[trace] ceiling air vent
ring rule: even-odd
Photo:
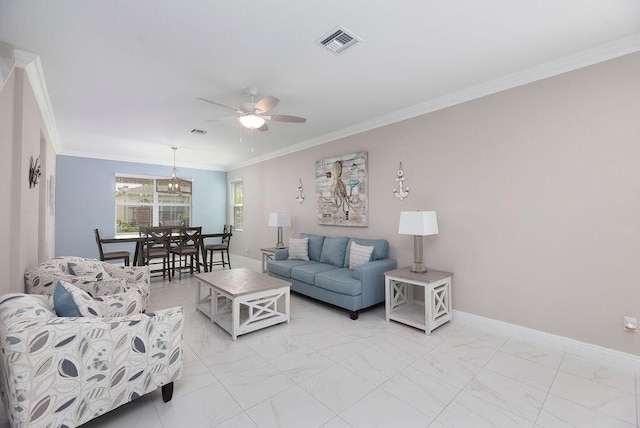
[[[324,47],[335,54],[340,54],[349,47],[354,45],[362,40],[344,27],[338,26],[317,41],[317,43]]]
[[[194,128],[190,130],[190,134],[191,133],[199,135],[204,135],[208,133],[208,131],[201,129]]]

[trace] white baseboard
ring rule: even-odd
[[[233,268],[245,268],[259,272],[262,272],[262,264],[261,260],[258,260],[246,257],[233,254],[230,254],[230,260],[232,264]]]
[[[610,365],[626,369],[633,368],[640,371],[640,356],[622,352],[569,338],[548,333],[464,312],[457,310],[453,310],[454,321],[467,325],[477,327],[492,333],[511,337],[524,341],[535,343],[545,347],[558,350],[602,362]],[[262,261],[237,255],[230,255],[233,268],[244,267],[262,273]]]
[[[545,347],[554,349],[602,362],[617,367],[640,370],[640,356],[627,353],[561,336],[548,333],[464,312],[453,310],[453,317],[455,321],[467,325],[477,327],[483,330],[521,340],[535,343]]]

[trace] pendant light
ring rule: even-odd
[[[177,147],[172,147],[174,152],[174,156],[173,169],[171,178],[165,179],[156,179],[156,192],[166,194],[192,194],[192,182],[181,178],[178,176],[176,166],[176,155]]]

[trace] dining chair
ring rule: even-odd
[[[192,275],[195,268],[199,274],[200,270],[200,254],[202,227],[179,227],[177,245],[171,248],[172,260],[172,273],[175,277],[176,267],[176,254],[179,258],[179,265],[178,267],[179,279],[181,279],[182,269],[188,267]],[[186,264],[189,257],[190,261],[189,264]]]
[[[168,277],[171,282],[170,256],[172,227],[140,227],[140,234],[144,237],[143,256],[144,264],[150,266],[150,265],[154,259],[162,259],[162,269],[152,269],[151,273],[162,272],[163,279],[164,278]]]
[[[104,252],[102,245],[102,240],[99,233],[99,229],[95,228],[94,233],[99,252],[99,261],[106,261],[123,259],[125,266],[130,266],[130,252],[124,251]]]
[[[223,231],[224,235],[220,244],[210,244],[205,246],[205,252],[208,254],[205,260],[208,259],[209,263],[209,271],[212,271],[214,265],[222,265],[223,269],[228,263],[230,270],[231,268],[229,254],[229,250],[230,240],[232,235],[233,225],[229,224],[224,226]],[[215,252],[220,252],[221,260],[214,262],[213,260]],[[226,255],[226,261],[225,258],[225,253]]]

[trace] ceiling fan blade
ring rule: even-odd
[[[266,123],[261,126],[262,127],[256,128],[257,131],[264,132],[268,131],[269,129]]]
[[[228,116],[230,117],[225,117],[213,119],[207,120],[205,121],[209,122],[221,122],[225,121],[236,120],[237,118],[237,116]]]
[[[280,101],[278,98],[271,96],[267,96],[256,103],[255,108],[255,109],[260,110],[261,113],[265,113],[267,112],[276,106]]]
[[[197,98],[200,100],[226,109],[232,111],[239,113],[244,113],[241,111],[237,108],[233,107],[214,101],[202,98]]]
[[[270,120],[283,122],[298,123],[304,123],[306,122],[306,118],[288,115],[267,115],[269,116],[264,116],[264,118]]]

